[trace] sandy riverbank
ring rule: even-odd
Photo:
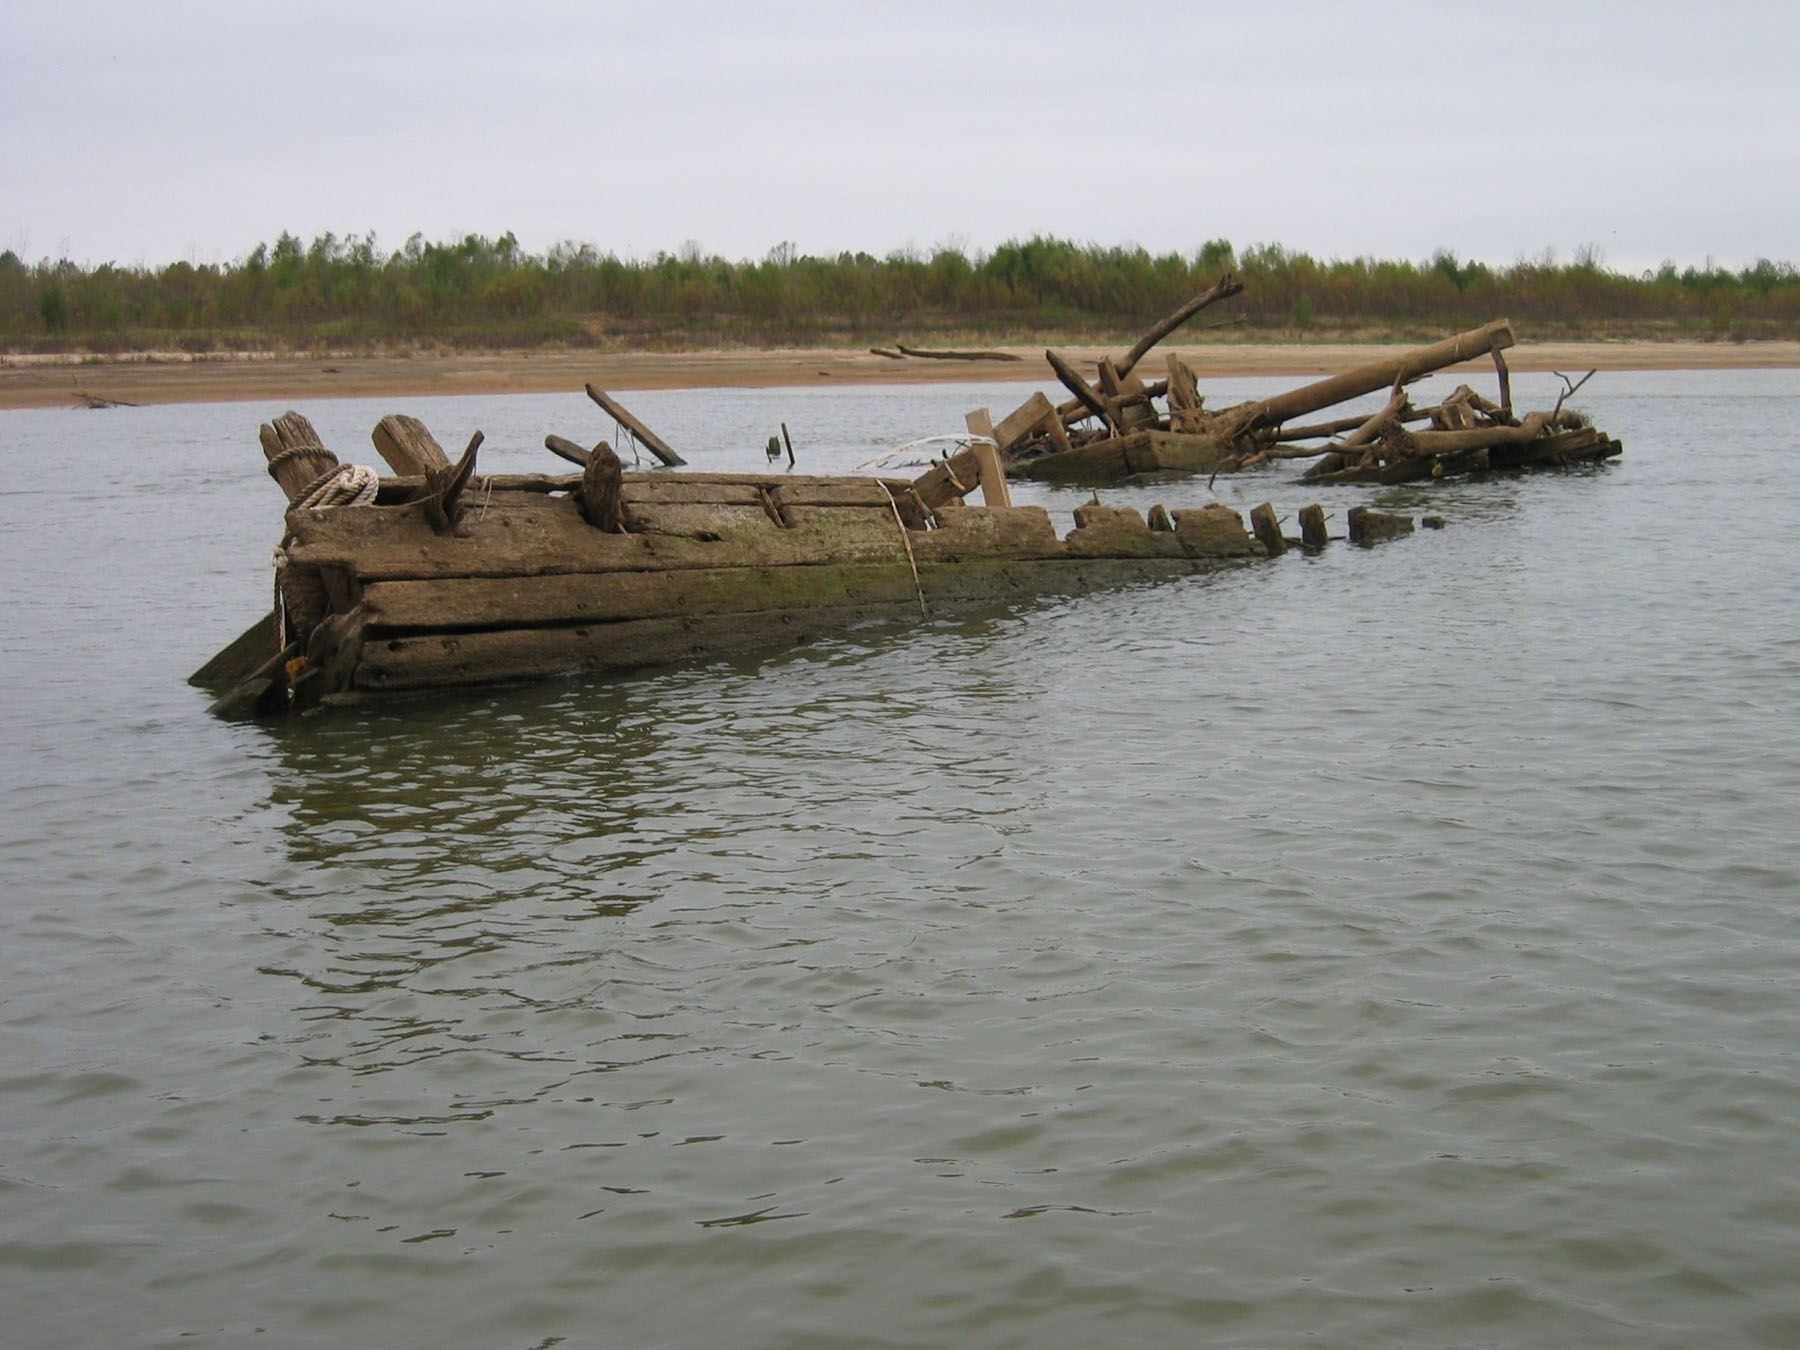
[[[832,349],[709,351],[683,353],[512,352],[439,355],[170,357],[113,360],[0,357],[0,409],[81,405],[82,395],[141,404],[276,400],[299,404],[315,399],[577,391],[588,381],[613,390],[975,381],[1044,381],[1054,379],[1039,347],[1018,347],[1019,361],[891,360],[863,351]],[[1695,342],[1573,343],[1522,344],[1506,353],[1509,366],[1516,371],[1544,371],[1800,368],[1800,342],[1707,343]],[[1202,378],[1247,375],[1313,377],[1335,373],[1406,350],[1403,344],[1247,344],[1173,345]],[[1114,348],[1061,347],[1074,358],[1092,361]],[[1485,358],[1471,365],[1491,369]]]

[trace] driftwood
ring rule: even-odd
[[[1244,287],[1228,272],[1209,289],[1197,295],[1147,330],[1116,365],[1119,375],[1128,375],[1145,354],[1205,308],[1218,301],[1241,293]]]
[[[585,387],[587,395],[640,443],[648,449],[665,465],[673,467],[685,464],[685,460],[644,424],[614,399],[590,382]]]
[[[1024,359],[1017,354],[998,350],[969,350],[916,348],[896,343],[894,350],[904,357],[944,360],[979,361],[998,361],[1015,362]],[[889,354],[879,349],[870,349],[877,355]]]

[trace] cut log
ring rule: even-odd
[[[386,463],[400,476],[423,476],[434,470],[449,469],[450,461],[439,444],[419,419],[401,414],[392,414],[382,418],[375,426],[371,438],[376,449]]]
[[[1501,319],[1429,346],[1414,349],[1394,359],[1372,363],[1242,409],[1243,431],[1275,426],[1296,418],[1384,388],[1403,386],[1433,372],[1515,344],[1509,320]]]
[[[686,461],[644,424],[614,399],[590,382],[585,387],[589,397],[664,464],[668,466],[680,466]]]

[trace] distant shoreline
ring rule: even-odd
[[[835,348],[716,350],[668,353],[611,353],[571,350],[405,355],[299,356],[259,353],[191,357],[179,354],[125,358],[0,356],[0,410],[80,406],[89,398],[140,404],[311,400],[352,397],[394,398],[580,391],[585,383],[624,390],[974,382],[1046,382],[1054,379],[1039,346],[1003,348],[1021,360],[892,360],[864,351]],[[1507,350],[1506,361],[1513,371],[1800,369],[1800,341],[1656,342],[1532,342]],[[1202,379],[1240,376],[1323,377],[1406,350],[1409,344],[1174,344],[1151,353],[1143,370],[1161,368],[1163,350],[1177,350]],[[1057,348],[1080,362],[1118,353],[1115,348],[1070,343]],[[1492,371],[1492,362],[1483,358],[1467,368]]]

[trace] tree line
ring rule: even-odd
[[[336,349],[405,345],[658,347],[875,343],[937,335],[974,335],[989,341],[1115,337],[1135,332],[1231,269],[1246,286],[1242,296],[1203,320],[1195,337],[1418,338],[1508,315],[1532,337],[1627,337],[1800,338],[1800,276],[1792,263],[1762,260],[1742,269],[1666,265],[1637,275],[1610,270],[1592,250],[1495,266],[1440,251],[1428,260],[1320,259],[1270,243],[1239,251],[1220,238],[1187,255],[1035,237],[972,255],[958,248],[816,258],[784,242],[759,261],[730,260],[690,247],[628,260],[575,242],[531,254],[510,233],[438,243],[414,236],[392,253],[379,250],[373,236],[323,234],[307,244],[287,232],[233,263],[126,267],[45,260],[29,265],[12,251],[0,252],[0,345],[9,350]]]

